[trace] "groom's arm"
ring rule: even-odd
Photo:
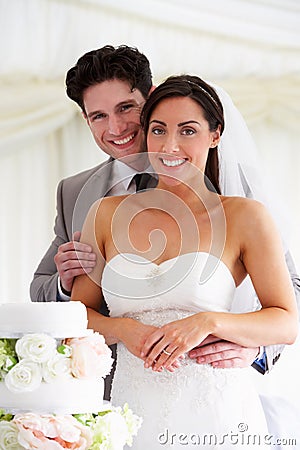
[[[210,364],[214,367],[223,368],[240,368],[252,366],[258,371],[263,374],[268,373],[279,359],[284,347],[283,345],[276,345],[259,348],[246,348],[230,342],[217,340],[213,336],[206,340],[200,346],[192,350],[189,354],[190,357],[195,359],[199,364]],[[289,270],[295,293],[298,309],[300,312],[300,278],[296,271],[294,262],[289,251],[285,254],[287,266]]]

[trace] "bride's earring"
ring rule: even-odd
[[[220,141],[219,137],[218,139],[214,139],[210,145],[210,148],[214,148],[217,147]]]

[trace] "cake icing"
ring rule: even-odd
[[[38,414],[71,414],[98,413],[102,408],[104,384],[104,379],[99,379],[83,380],[72,378],[50,383],[42,382],[34,392],[24,392],[14,393],[10,391],[4,383],[0,383],[0,401],[1,407],[7,412],[13,414],[21,413],[32,411]]]
[[[28,333],[46,333],[58,338],[84,336],[90,332],[87,329],[87,314],[85,305],[78,301],[70,302],[58,302],[36,303],[31,302],[21,303],[0,303],[0,337],[17,337],[20,335]]]

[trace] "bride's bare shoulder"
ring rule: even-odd
[[[114,196],[101,198],[95,201],[90,208],[89,213],[90,215],[91,211],[94,214],[99,215],[113,213],[115,210],[124,200],[129,199],[130,195],[121,195],[119,196]]]
[[[223,197],[222,202],[226,217],[228,223],[234,222],[240,225],[247,225],[247,229],[250,225],[254,227],[259,224],[269,225],[272,220],[271,216],[266,206],[262,203],[256,200],[242,197],[234,196],[230,196],[226,197]]]
[[[222,203],[224,207],[224,208],[234,210],[234,209],[238,210],[242,210],[241,209],[245,212],[249,211],[250,212],[258,211],[266,209],[265,205],[257,200],[249,198],[247,198],[239,196],[221,196]]]

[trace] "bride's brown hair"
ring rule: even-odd
[[[204,116],[208,123],[210,131],[216,131],[220,124],[220,134],[222,134],[225,127],[223,109],[222,104],[217,94],[213,88],[199,77],[188,75],[181,75],[179,76],[172,76],[168,78],[153,91],[147,100],[143,108],[141,115],[141,124],[146,137],[147,136],[150,118],[154,109],[163,99],[174,97],[189,97],[199,104],[203,111]],[[211,183],[215,191],[219,194],[221,194],[219,182],[219,170],[218,147],[213,147],[209,151],[205,169],[205,174]]]

